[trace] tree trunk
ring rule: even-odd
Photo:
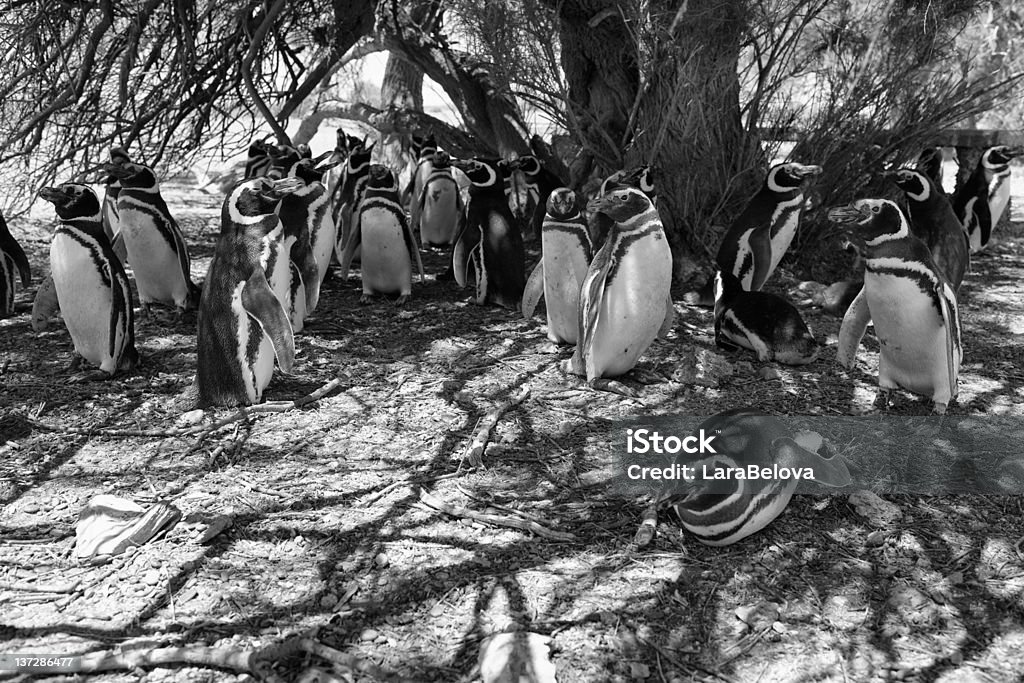
[[[704,261],[714,255],[722,232],[748,199],[761,174],[759,146],[745,134],[740,118],[739,86],[736,74],[745,21],[743,0],[691,0],[678,10],[678,3],[656,0],[645,6],[645,14],[623,20],[624,7],[607,0],[578,0],[562,4],[561,19],[562,59],[584,155],[573,169],[574,185],[580,186],[592,167],[600,177],[626,166],[652,164],[659,193],[659,207],[675,257],[677,281],[688,278],[694,266],[692,256]]]
[[[381,109],[393,108],[423,112],[423,71],[417,66],[391,53],[388,57],[381,89]],[[399,169],[399,187],[404,188],[409,181],[415,167],[415,161],[410,156],[411,136],[395,133],[382,133],[382,137],[379,155],[380,162],[392,169]]]

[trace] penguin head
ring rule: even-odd
[[[651,165],[644,165],[617,171],[604,180],[601,186],[600,195],[604,195],[613,190],[624,187],[632,187],[642,190],[652,201],[656,196],[656,190],[653,177],[654,173]]]
[[[556,189],[549,195],[546,206],[547,213],[554,218],[563,220],[576,217],[580,214],[580,211],[575,192],[567,187],[561,187]]]
[[[639,189],[630,187],[625,187],[610,191],[609,193],[590,202],[587,207],[589,211],[602,213],[619,223],[626,223],[631,219],[642,214],[652,207],[650,199]]]
[[[40,197],[54,205],[57,215],[62,219],[67,220],[81,218],[91,218],[100,219],[100,205],[98,197],[91,187],[78,183],[66,183],[55,187],[44,187],[39,192]]]
[[[453,166],[464,172],[474,187],[481,188],[487,188],[501,184],[505,173],[502,163],[507,167],[507,162],[497,159],[486,159],[474,158],[469,160],[461,160],[453,162]]]
[[[110,163],[120,164],[127,163],[131,163],[131,159],[126,150],[122,147],[118,146],[110,147],[109,156]]]
[[[348,157],[348,169],[350,173],[361,171],[369,164],[372,158],[372,150],[376,143],[372,143],[367,147],[362,142],[352,150]]]
[[[828,215],[832,222],[842,225],[843,229],[861,239],[865,245],[870,246],[909,235],[909,226],[902,212],[893,201],[882,199],[859,199],[847,206],[835,207],[829,210]]]
[[[267,173],[268,178],[279,179],[290,175],[293,168],[300,160],[304,158],[302,152],[299,148],[288,145],[273,146],[273,148],[268,152],[273,161],[271,166]]]
[[[271,179],[264,175],[239,181],[231,190],[225,200],[223,210],[222,230],[231,230],[234,224],[247,224],[259,222],[263,216],[274,213],[278,204],[282,198],[303,188],[305,184],[301,179],[293,178]]]
[[[932,195],[932,181],[922,172],[914,169],[902,168],[883,174],[883,177],[891,181],[904,192],[909,199],[920,202],[927,201]]]
[[[445,169],[451,167],[451,159],[449,154],[443,150],[436,150],[432,156],[432,164],[435,169]]]
[[[816,165],[807,165],[791,162],[776,165],[771,168],[765,180],[765,187],[771,192],[780,194],[791,193],[800,189],[806,180],[821,174],[822,168]]]
[[[121,186],[127,188],[137,188],[141,189],[154,188],[158,185],[154,171],[149,167],[139,163],[128,162],[126,163],[109,163],[104,166],[104,170],[111,176],[117,179]]]
[[[368,189],[372,188],[378,190],[393,190],[397,192],[398,188],[395,176],[391,170],[385,166],[380,164],[369,165],[366,188]]]
[[[987,149],[982,158],[982,163],[987,167],[993,169],[998,169],[1008,164],[1014,158],[1024,153],[1024,147],[1013,147],[1001,145]]]
[[[424,159],[429,158],[437,149],[437,145],[434,134],[432,133],[424,137],[413,135],[412,142],[412,149],[417,159]]]
[[[521,155],[514,163],[514,167],[527,175],[538,175],[542,169],[540,162],[534,155]]]

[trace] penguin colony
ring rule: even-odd
[[[474,289],[473,303],[498,305],[531,318],[543,298],[549,340],[573,350],[562,371],[583,377],[590,386],[635,397],[638,393],[616,379],[630,372],[655,339],[672,331],[676,310],[671,296],[672,256],[658,210],[655,173],[648,165],[622,170],[605,179],[596,197],[586,203],[531,155],[514,159],[454,159],[431,137],[413,139],[413,177],[403,193],[392,170],[372,162],[374,143],[338,131],[336,148],[314,158],[308,146],[286,146],[259,139],[250,145],[244,176],[223,202],[219,240],[202,289],[191,279],[189,249],[161,193],[155,172],[118,147],[111,148],[102,203],[90,186],[71,182],[41,189],[38,196],[53,204],[59,220],[50,248],[50,272],[35,293],[32,328],[40,331],[59,308],[75,349],[74,369],[84,360],[97,369],[72,379],[100,379],[131,371],[142,360],[135,346],[133,296],[125,266],[131,267],[143,313],[154,304],[173,306],[178,314],[198,308],[196,395],[200,406],[239,406],[260,402],[276,365],[287,374],[295,365],[295,336],[318,307],[320,289],[335,258],[343,281],[358,258],[364,304],[379,294],[404,305],[412,294],[413,270],[424,278],[419,246],[449,251],[449,270],[436,276]],[[957,295],[973,254],[985,249],[1009,199],[1009,162],[1024,150],[1002,146],[987,149],[969,179],[950,199],[941,190],[941,155],[925,149],[915,165],[884,174],[903,194],[906,210],[886,199],[863,199],[829,210],[829,219],[843,230],[865,259],[864,284],[844,312],[836,363],[850,369],[869,322],[874,324],[880,347],[877,402],[886,406],[898,387],[929,398],[940,415],[956,397],[963,354]],[[687,303],[714,306],[714,339],[721,348],[752,351],[758,359],[800,366],[817,360],[820,347],[796,308],[783,297],[761,291],[790,247],[806,204],[805,190],[822,168],[788,161],[770,168],[760,189],[725,233],[716,254],[716,272],[703,290],[687,296]],[[721,432],[719,454],[704,464],[716,468],[752,465],[811,466],[822,484],[844,487],[851,479],[842,458],[825,453],[821,437],[813,432],[792,434],[776,419],[745,408],[710,417],[700,428]],[[783,511],[796,485],[777,482],[732,482],[730,490],[696,490],[655,500],[652,511],[668,510],[704,544],[726,546],[762,529]],[[0,316],[12,316],[15,285],[30,287],[29,260],[0,215]],[[523,233],[540,235],[541,258],[527,280]]]

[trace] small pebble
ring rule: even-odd
[[[376,556],[374,561],[376,565],[380,568],[386,568],[390,562],[389,558],[386,553],[382,552]]]
[[[27,514],[34,514],[38,513],[40,509],[39,506],[33,503],[29,503],[22,508],[23,512]]]
[[[445,610],[443,603],[438,603],[429,610],[429,615],[433,617],[438,617],[444,614]]]
[[[148,585],[152,586],[158,584],[160,580],[160,572],[155,570],[151,570],[146,572],[143,576],[143,582]]]
[[[367,642],[376,640],[380,635],[378,631],[372,628],[367,628],[362,631],[360,636],[360,640]]]

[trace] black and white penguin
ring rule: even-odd
[[[969,263],[970,255],[968,244],[963,226],[956,216],[949,200],[945,194],[929,175],[922,171],[904,168],[889,172],[884,175],[902,190],[907,201],[911,232],[928,246],[935,263],[956,292],[960,286]]]
[[[641,190],[656,206],[657,196],[653,169],[648,164],[627,169],[623,169],[612,174],[603,180],[597,197],[602,197],[613,190],[631,187]],[[612,219],[602,213],[592,213],[588,218],[592,242],[597,250],[603,244],[614,223]]]
[[[611,379],[629,372],[656,337],[667,334],[674,322],[674,308],[670,294],[672,274],[672,254],[658,213],[645,193],[637,188],[615,189],[588,204],[591,211],[604,213],[615,221],[607,239],[590,264],[580,295],[578,342],[573,356],[564,368],[571,373],[583,376],[592,387],[633,396],[636,392]]]
[[[0,212],[0,318],[11,316],[14,310],[14,292],[16,276],[20,276],[21,288],[25,289],[29,286],[31,279],[30,265],[25,253],[10,231],[3,215]]]
[[[942,148],[938,147],[926,147],[920,154],[915,165],[916,170],[922,172],[932,180],[937,188],[942,192],[942,173],[943,155]]]
[[[332,215],[336,228],[336,257],[340,263],[345,246],[350,238],[352,218],[361,196],[362,190],[365,185],[372,158],[374,143],[367,146],[362,144],[351,150],[344,162],[341,179],[335,194],[332,209]]]
[[[222,207],[221,230],[199,305],[197,347],[197,387],[201,406],[232,406],[258,403],[271,378],[275,359],[284,372],[291,372],[295,354],[293,331],[287,314],[272,281],[286,277],[289,261],[284,244],[284,228],[275,210],[281,199],[302,186],[296,178],[272,180],[263,176],[240,181],[230,192]]]
[[[557,344],[577,344],[579,329],[578,321],[580,292],[593,256],[593,248],[587,223],[578,204],[576,195],[570,188],[559,188],[551,192],[547,200],[546,216],[542,226],[542,256],[527,282],[523,297],[522,310],[524,317],[531,318],[541,296],[545,297],[548,338]]]
[[[952,200],[953,209],[968,235],[970,243],[970,251],[974,253],[983,250],[991,240],[992,232],[999,222],[1009,202],[1010,194],[1010,171],[1009,164],[1012,159],[1024,153],[1024,147],[995,146],[988,149],[983,153],[973,173],[955,193]]]
[[[519,310],[525,285],[525,253],[522,235],[516,226],[504,194],[503,171],[498,159],[476,159],[455,162],[455,166],[465,173],[472,184],[465,225],[457,240],[453,254],[453,267],[456,280],[460,287],[465,287],[469,279],[468,271],[471,265],[475,281],[476,293],[472,301],[479,305],[489,302],[513,310]]]
[[[415,156],[416,164],[405,192],[404,205],[409,206],[410,222],[411,227],[415,234],[420,231],[420,215],[424,189],[433,171],[434,154],[439,150],[434,135],[430,134],[425,138],[413,137],[412,150]]]
[[[553,191],[563,186],[564,182],[555,174],[544,167],[536,156],[527,154],[521,156],[514,161],[514,166],[522,175],[525,182],[525,188],[529,199],[525,214],[527,235],[531,237],[540,233],[546,212],[548,198]]]
[[[424,246],[437,247],[450,247],[461,231],[465,218],[463,202],[448,153],[443,151],[435,151],[431,161],[431,172],[425,181],[419,196],[417,211],[419,218],[418,227],[421,241]],[[417,226],[413,223],[414,233]]]
[[[793,431],[780,420],[751,408],[740,408],[714,415],[700,425],[694,434],[714,435],[712,443],[715,452],[686,457],[675,464],[691,467],[695,475],[692,480],[679,483],[676,489],[661,491],[637,534],[636,542],[640,546],[646,545],[653,536],[659,510],[671,510],[682,526],[704,544],[711,546],[726,546],[737,542],[763,529],[781,515],[801,480],[794,478],[733,478],[735,472],[753,467],[812,471],[815,483],[837,488],[849,485],[852,480],[847,466],[841,455],[835,453],[818,433],[811,431]],[[717,480],[712,473],[726,475]]]
[[[911,234],[908,222],[896,204],[888,200],[866,199],[829,211],[829,218],[863,240],[866,261],[864,287],[845,315],[840,332],[836,360],[843,367],[852,368],[858,346],[869,322],[873,321],[880,345],[878,401],[888,403],[893,390],[899,387],[934,400],[934,413],[944,414],[950,400],[956,397],[958,378],[962,357],[961,334],[955,290],[934,262],[925,243]]]
[[[759,361],[764,362],[774,361],[789,365],[803,365],[816,361],[819,351],[819,345],[797,310],[790,302],[779,296],[765,292],[749,292],[743,289],[741,283],[729,273],[718,270],[715,277],[715,294],[714,323],[716,345],[731,350],[740,347],[754,351]]]
[[[120,227],[118,219],[117,199],[121,188],[119,180],[116,176],[108,174],[105,180],[105,189],[102,206],[102,218],[104,230],[115,252],[122,264],[126,262],[126,249],[123,238],[120,234]],[[112,147],[109,151],[109,161],[114,164],[131,163],[130,157],[122,147]]]
[[[716,257],[717,268],[736,276],[746,291],[759,291],[773,273],[788,249],[798,228],[805,204],[804,189],[809,179],[818,176],[822,170],[820,166],[791,163],[774,165],[769,171],[761,187],[723,236]],[[686,297],[688,303],[704,306],[713,305],[713,279],[703,289]]]
[[[201,290],[191,281],[189,252],[183,236],[160,192],[159,184],[152,169],[138,162],[108,164],[106,170],[120,181],[121,187],[118,197],[118,215],[127,253],[127,259],[133,270],[142,308],[147,314],[150,303],[174,304],[180,314],[185,310],[195,308]]]
[[[332,206],[337,203],[337,191],[340,186],[344,169],[344,163],[351,152],[362,144],[363,140],[357,137],[349,135],[341,128],[337,128],[336,133],[336,144],[331,157],[331,162],[337,164],[328,172],[325,183],[331,200]]]
[[[394,305],[402,306],[411,295],[413,264],[418,268],[422,284],[424,273],[416,240],[401,205],[398,185],[394,174],[386,167],[374,164],[370,166],[361,201],[353,217],[352,235],[346,247],[341,263],[341,280],[346,279],[355,249],[361,249],[361,274],[363,295],[359,302],[368,304],[373,294],[398,295]]]
[[[103,229],[100,202],[94,191],[85,184],[67,183],[59,186],[42,188],[39,197],[54,204],[60,222],[54,234],[50,249],[50,268],[56,296],[77,355],[73,368],[83,360],[99,367],[99,373],[89,373],[74,379],[104,379],[133,369],[140,359],[135,346],[132,296],[128,278]]]

